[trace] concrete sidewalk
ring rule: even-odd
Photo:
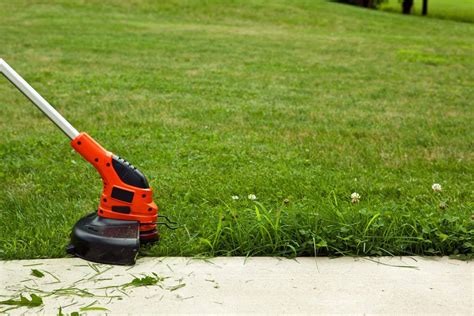
[[[397,257],[369,258],[298,258],[294,260],[263,257],[249,259],[234,257],[208,260],[198,260],[187,258],[142,258],[133,267],[113,266],[88,263],[80,259],[61,259],[17,261],[0,261],[0,300],[6,300],[22,293],[29,298],[29,294],[35,293],[43,298],[43,306],[28,309],[24,307],[8,311],[12,314],[19,314],[26,311],[33,314],[57,314],[61,305],[63,313],[77,312],[91,314],[174,314],[178,313],[223,314],[235,313],[272,314],[328,314],[332,313],[375,314],[473,314],[473,271],[474,264],[445,258]],[[122,286],[137,277],[153,276],[153,272],[165,279],[156,285],[144,287]],[[90,304],[94,307],[103,307],[110,311],[91,311],[83,308]],[[45,276],[40,278],[31,275],[32,269],[40,270]],[[0,311],[9,306],[0,305]]]

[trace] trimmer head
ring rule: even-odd
[[[95,212],[84,217],[77,222],[74,227],[71,234],[71,242],[67,249],[68,253],[90,261],[109,264],[128,265],[133,265],[137,256],[140,244],[140,227],[139,222],[135,221],[119,220],[100,217]]]

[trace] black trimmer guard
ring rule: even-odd
[[[67,248],[68,253],[87,260],[100,263],[123,265],[134,265],[140,244],[139,236],[140,224],[136,221],[117,220],[99,217],[95,212],[80,219],[75,225],[72,231],[70,244]]]

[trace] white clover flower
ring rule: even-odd
[[[252,194],[249,194],[248,197],[249,200],[256,200],[257,199],[256,195]]]
[[[239,196],[235,195],[233,195],[232,198],[232,200],[239,200]]]
[[[441,192],[442,190],[442,188],[440,184],[438,183],[434,183],[432,186],[433,191],[436,192]]]
[[[354,203],[358,203],[360,199],[360,194],[359,194],[356,192],[355,192],[351,194],[351,202]]]

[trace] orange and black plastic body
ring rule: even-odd
[[[90,136],[86,133],[81,133],[71,141],[71,146],[82,156],[95,167],[101,176],[103,183],[103,188],[98,207],[97,214],[100,217],[111,219],[126,221],[135,221],[139,222],[140,232],[140,240],[145,241],[157,239],[157,233],[156,224],[158,216],[158,207],[153,201],[153,193],[144,175],[130,163],[106,150]]]

